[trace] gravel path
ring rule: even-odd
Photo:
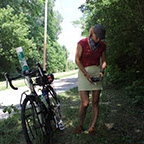
[[[10,115],[7,113],[3,113],[3,108],[1,107],[6,106],[10,106],[12,104],[15,106],[19,107],[20,101],[21,93],[29,89],[28,88],[27,86],[24,87],[19,87],[18,90],[9,89],[9,90],[0,91],[0,118],[1,119],[7,118]],[[77,86],[77,74],[75,75],[69,76],[61,79],[55,80],[54,79],[53,86],[55,90],[56,90],[57,94],[62,93],[68,90],[69,89],[70,89]]]

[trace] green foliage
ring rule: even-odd
[[[8,114],[11,114],[12,112],[17,113],[19,112],[19,109],[15,106],[13,104],[10,106],[4,106],[0,108],[3,108],[3,112],[5,113],[8,112]]]
[[[6,143],[4,144],[16,143],[20,143],[26,141],[24,140],[24,136],[23,134],[21,125],[20,114],[18,113],[16,114],[11,117],[10,117],[7,119],[0,120],[0,143],[2,144]]]
[[[82,25],[83,30],[82,34],[85,36],[88,36],[89,29],[96,24],[101,24],[105,26],[107,31],[106,34],[106,39],[105,41],[107,45],[107,65],[108,63],[107,70],[107,81],[111,82],[113,85],[117,85],[117,87],[122,86],[128,88],[131,92],[133,97],[138,103],[144,100],[142,92],[136,92],[136,87],[141,88],[138,90],[143,91],[143,89],[141,86],[144,81],[144,47],[143,49],[144,43],[143,39],[144,27],[144,1],[140,0],[135,1],[127,0],[100,0],[102,1],[96,0],[87,0],[85,5],[80,6],[80,10],[83,12],[83,16],[79,21]]]
[[[29,1],[25,0],[10,0],[12,1],[4,0],[6,1],[0,0],[0,56],[0,67],[1,65],[0,74],[0,79],[4,78],[3,75],[6,71],[14,75],[21,71],[21,68],[19,64],[15,48],[22,47],[29,67],[33,66],[38,61],[43,65],[43,56],[44,24],[44,12],[45,0],[36,0],[38,1],[32,0]],[[61,16],[57,10],[56,13],[53,9],[54,5],[54,0],[48,0],[48,15],[47,20],[48,18],[47,27],[47,59],[46,57],[47,63],[47,70],[50,72],[62,71],[66,71],[67,50],[61,46],[57,43],[58,35],[60,34],[61,30],[60,24],[63,20]]]
[[[48,71],[53,73],[54,72],[62,72],[66,70],[66,59],[67,61],[66,57],[67,53],[65,48],[60,46],[55,42],[54,41],[53,46],[48,45],[47,48],[48,46],[47,51],[47,58],[46,56],[47,62],[47,67]]]
[[[68,63],[68,69],[70,70],[77,69],[78,68],[76,64],[71,60],[69,60]]]
[[[15,48],[22,46],[26,57],[26,59],[33,61],[34,59],[38,58],[38,53],[36,52],[34,53],[32,52],[36,50],[36,47],[32,39],[28,39],[27,35],[29,34],[28,27],[28,26],[26,23],[27,20],[23,13],[18,14],[20,15],[14,14],[14,9],[9,6],[7,6],[7,9],[3,8],[4,9],[0,9],[0,20],[1,18],[0,25],[1,32],[0,37],[1,41],[0,46],[1,55],[0,60],[0,64],[2,67],[0,71],[2,75],[5,71],[11,72],[9,71],[13,72],[17,69],[19,68],[20,69],[18,65],[15,64],[18,63],[17,58],[17,56]]]
[[[144,94],[143,81],[144,80],[135,80],[137,81],[133,81],[132,84],[127,86],[126,88],[127,92],[130,96],[132,100],[131,103],[143,108],[144,108],[144,104],[143,106],[144,101],[143,94]]]

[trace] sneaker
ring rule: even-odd
[[[96,131],[95,127],[91,127],[88,131],[89,135],[92,137],[96,135]]]
[[[84,131],[83,127],[80,125],[76,127],[73,131],[74,134],[80,133]]]

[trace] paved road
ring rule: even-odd
[[[21,93],[29,89],[27,88],[29,87],[24,86],[26,87],[22,87],[18,88],[18,90],[9,89],[9,90],[0,91],[0,105],[3,106],[10,106],[12,104],[16,105],[14,106],[19,106],[20,102]],[[77,86],[77,75],[78,74],[74,75],[60,79],[56,80],[54,80],[53,85],[54,88],[58,94],[67,91],[67,90]],[[8,113],[4,113],[2,112],[2,108],[0,108],[0,119],[6,118],[8,117]]]

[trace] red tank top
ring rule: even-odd
[[[102,55],[102,53],[105,49],[106,51],[106,44],[104,42],[100,41],[100,45],[98,49],[94,51],[91,51],[91,50],[88,43],[88,38],[86,38],[81,40],[77,43],[81,45],[83,52],[82,50],[82,55],[80,59],[81,62],[84,67],[96,65],[97,66],[101,65],[100,64],[100,58]]]

